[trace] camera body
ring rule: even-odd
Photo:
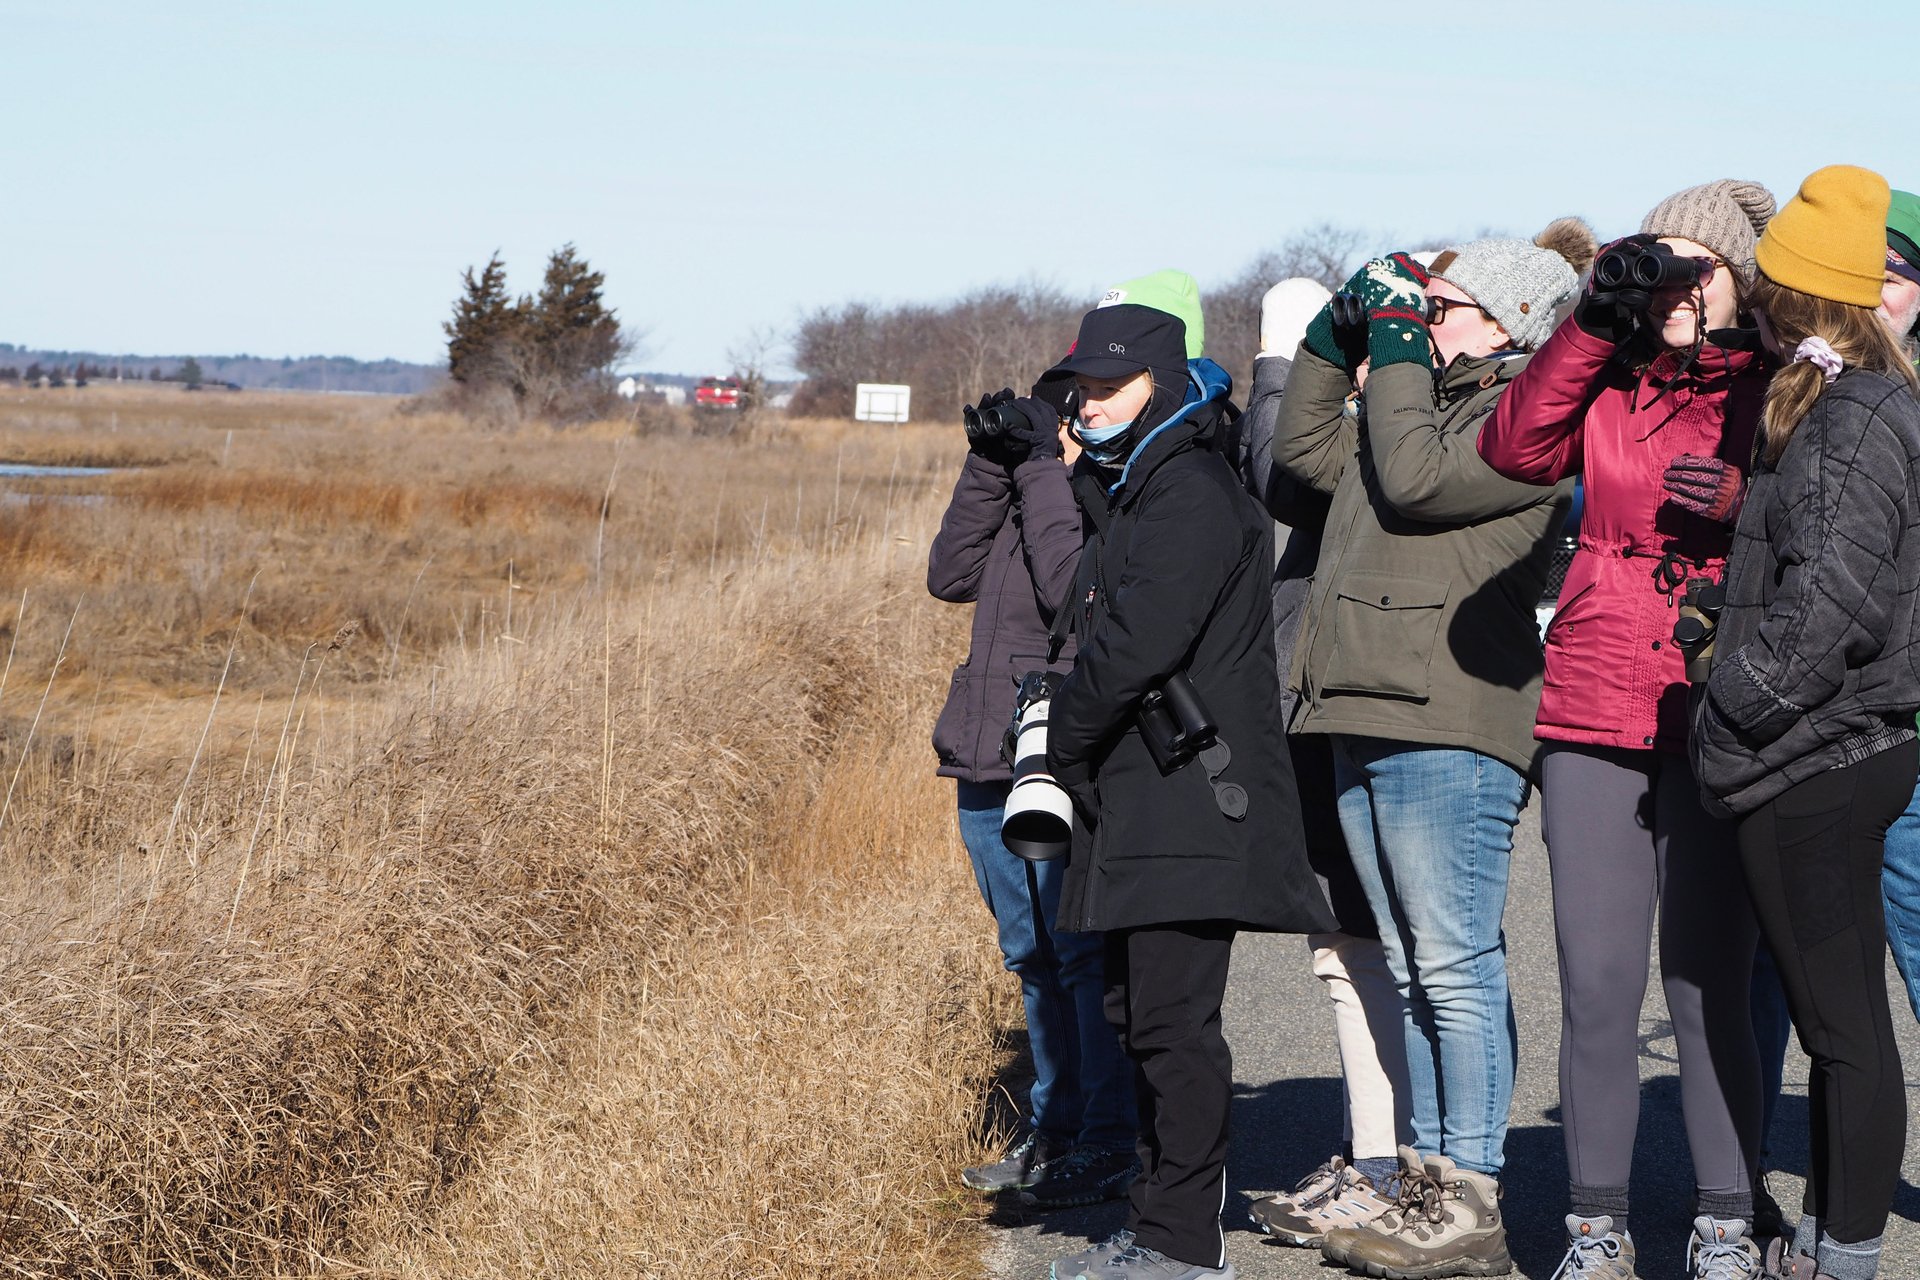
[[[1072,800],[1047,769],[1047,732],[1051,701],[1064,677],[1054,672],[1039,670],[1026,673],[1020,681],[1013,718],[1002,749],[1015,774],[1003,812],[1001,839],[1009,851],[1029,861],[1048,861],[1065,856],[1070,849],[1072,826]]]
[[[1724,585],[1709,578],[1697,577],[1687,579],[1685,592],[1678,603],[1679,615],[1672,633],[1672,641],[1684,654],[1686,675],[1690,684],[1702,685],[1710,673],[1717,622],[1725,603]]]

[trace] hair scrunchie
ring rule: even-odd
[[[1795,349],[1793,363],[1810,362],[1822,371],[1824,382],[1830,385],[1836,380],[1844,366],[1844,362],[1825,339],[1817,336],[1809,336],[1801,341]]]

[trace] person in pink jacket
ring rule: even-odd
[[[1563,1003],[1560,1079],[1570,1184],[1569,1273],[1620,1280],[1634,1275],[1628,1185],[1639,1110],[1638,1033],[1655,918],[1660,920],[1662,980],[1677,1039],[1684,1117],[1695,1170],[1699,1210],[1686,1254],[1693,1278],[1756,1275],[1760,1253],[1749,1238],[1761,1103],[1760,1070],[1747,997],[1758,930],[1743,885],[1732,825],[1706,813],[1686,757],[1688,681],[1673,629],[1690,579],[1721,580],[1769,373],[1757,353],[1730,335],[1753,277],[1755,240],[1775,207],[1761,184],[1724,179],[1680,192],[1657,205],[1636,235],[1611,247],[1627,257],[1667,253],[1684,282],[1628,293],[1606,289],[1606,251],[1580,303],[1509,388],[1477,442],[1484,460],[1506,477],[1542,485],[1580,474],[1586,494],[1578,547],[1548,632],[1536,737],[1542,740],[1542,826],[1550,857]]]

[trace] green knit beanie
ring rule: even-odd
[[[1895,189],[1892,193],[1887,220],[1887,240],[1889,248],[1899,253],[1905,265],[1915,270],[1920,270],[1920,195]],[[1911,272],[1900,272],[1913,278]]]
[[[1200,296],[1195,280],[1187,273],[1174,270],[1163,270],[1120,283],[1109,290],[1096,306],[1105,307],[1126,304],[1144,306],[1172,315],[1183,323],[1186,354],[1189,360],[1202,356],[1204,341],[1204,324]]]

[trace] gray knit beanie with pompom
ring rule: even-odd
[[[1639,231],[1657,237],[1683,238],[1701,244],[1728,263],[1743,281],[1751,282],[1755,268],[1755,247],[1759,236],[1776,211],[1776,199],[1762,183],[1723,178],[1680,191],[1659,203],[1644,219]]]
[[[1590,265],[1597,247],[1591,229],[1577,217],[1557,219],[1532,241],[1516,238],[1483,239],[1449,249],[1435,262],[1438,275],[1462,290],[1504,328],[1517,348],[1530,351],[1538,348],[1552,332],[1557,322],[1556,310],[1575,292],[1580,274]]]

